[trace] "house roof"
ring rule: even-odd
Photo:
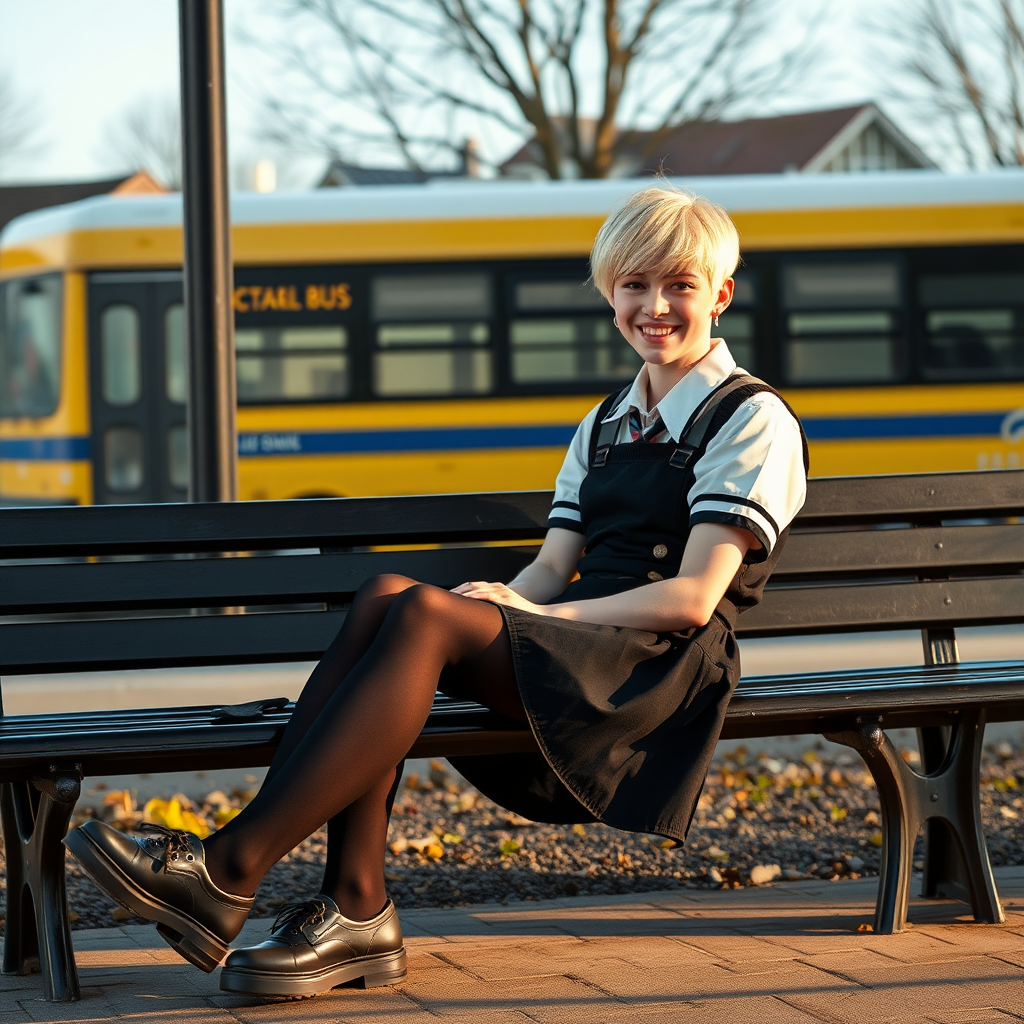
[[[619,159],[626,173],[638,174],[662,172],[683,177],[731,174],[777,173],[792,170],[815,170],[819,156],[832,149],[835,141],[863,131],[870,124],[874,124],[897,144],[913,162],[923,167],[933,166],[926,156],[871,104],[746,120],[693,122],[683,125],[660,142],[652,145],[650,132],[637,132]],[[522,147],[501,166],[502,173],[514,173],[515,167],[536,163],[531,153],[532,141]]]
[[[0,185],[0,230],[10,221],[20,215],[40,209],[62,205],[99,195],[112,194],[136,194],[161,193],[167,190],[143,170],[131,175],[95,181],[36,184],[18,184]]]
[[[365,167],[334,160],[329,165],[318,187],[423,184],[430,180],[463,177],[466,173],[464,169],[452,171],[428,171],[400,168]]]

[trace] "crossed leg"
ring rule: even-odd
[[[307,682],[260,792],[238,817],[205,842],[206,864],[214,882],[230,893],[251,894],[267,870],[299,842],[328,821],[328,854],[322,891],[333,898],[344,915],[359,921],[374,916],[384,904],[384,856],[387,825],[403,758],[424,725],[439,681],[446,692],[476,701],[512,717],[524,718],[503,616],[494,605],[469,599],[398,576],[381,576],[362,586],[343,626]]]

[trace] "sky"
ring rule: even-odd
[[[0,179],[8,181],[80,180],[112,176],[128,169],[109,144],[110,129],[132,102],[143,96],[174,101],[178,95],[177,0],[0,0],[0,66],[12,79],[19,95],[33,105],[39,125],[37,151],[27,156],[0,161]],[[297,187],[313,184],[324,162],[291,156],[258,139],[259,91],[268,78],[268,58],[241,38],[243,30],[271,46],[288,28],[264,0],[224,0],[227,25],[228,107],[232,159],[237,185],[258,159],[272,159],[280,165],[281,185]],[[787,7],[790,24],[779,23],[779,38],[800,24],[802,13],[823,2],[827,13],[821,40],[827,49],[824,74],[805,93],[788,99],[790,109],[810,109],[854,103],[870,98],[872,87],[852,43],[870,10],[896,0],[862,0],[857,5],[841,0],[791,0]]]

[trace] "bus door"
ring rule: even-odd
[[[91,444],[97,504],[186,501],[188,481],[188,449],[186,426],[185,326],[180,272],[98,273],[90,277],[89,305]]]

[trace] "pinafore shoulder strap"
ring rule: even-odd
[[[669,460],[672,467],[684,469],[692,465],[700,456],[714,436],[742,403],[754,395],[763,392],[778,393],[769,385],[755,377],[745,374],[733,374],[719,385],[691,415]],[[599,408],[594,428],[591,435],[589,464],[591,469],[598,468],[606,464],[609,451],[614,444],[622,417],[606,422],[601,422],[628,392],[627,388],[607,397]],[[804,440],[805,464],[807,459]]]

